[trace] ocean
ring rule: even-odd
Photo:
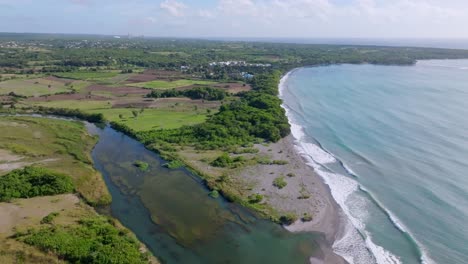
[[[299,149],[308,159],[309,163],[330,187],[333,196],[346,215],[347,227],[344,236],[333,244],[334,250],[352,263],[436,263],[447,264],[468,263],[468,60],[426,60],[411,66],[341,65],[302,68],[292,71],[282,79],[280,91]]]

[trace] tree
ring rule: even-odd
[[[136,118],[137,118],[139,113],[138,112],[137,110],[133,110],[132,113],[135,119]]]

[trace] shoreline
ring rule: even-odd
[[[320,243],[320,247],[323,252],[321,259],[311,258],[311,264],[326,263],[348,263],[343,256],[338,255],[333,249],[333,244],[344,236],[346,232],[346,217],[332,195],[330,188],[322,177],[315,172],[313,167],[307,164],[307,157],[301,152],[299,139],[292,133],[288,137],[284,139],[286,145],[290,152],[295,154],[294,158],[298,160],[303,167],[310,172],[313,183],[317,188],[319,197],[315,197],[312,199],[321,199],[323,203],[318,209],[318,213],[314,214],[313,220],[309,222],[297,221],[293,224],[284,228],[291,232],[318,232],[324,234],[326,240]],[[291,74],[301,68],[295,68],[285,74],[281,79],[279,85],[279,98],[283,100],[283,90],[287,88],[285,83]],[[281,106],[286,112],[289,124],[293,125],[287,107],[283,101]]]
[[[348,263],[344,258],[333,251],[333,244],[344,235],[346,225],[345,216],[340,207],[332,196],[330,188],[308,163],[307,159],[301,151],[298,139],[292,133],[278,142],[265,145],[256,143],[255,148],[259,149],[258,156],[265,156],[273,160],[286,160],[287,164],[273,168],[269,165],[257,165],[241,170],[237,176],[254,186],[251,191],[252,195],[256,193],[263,195],[270,206],[282,214],[292,213],[299,218],[291,225],[283,227],[290,232],[308,232],[321,234],[322,238],[318,239],[319,248],[318,253],[310,258],[310,263],[334,263],[338,264]],[[296,68],[284,75],[278,85],[280,99],[282,99],[282,89],[284,89],[284,83],[290,74],[300,68]],[[288,184],[282,188],[277,188],[271,183],[278,178],[283,178]],[[280,106],[286,110],[287,121],[292,125],[284,103]],[[312,217],[311,221],[304,221],[300,218],[307,215]]]

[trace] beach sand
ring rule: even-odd
[[[295,138],[291,135],[275,143],[264,145],[256,145],[255,147],[261,151],[257,155],[268,157],[271,160],[283,160],[289,163],[285,165],[255,165],[242,170],[238,176],[250,183],[253,187],[251,192],[264,195],[267,203],[282,214],[293,213],[299,217],[298,221],[291,225],[285,228],[292,232],[317,232],[323,234],[323,240],[319,242],[321,246],[321,251],[318,255],[311,259],[311,263],[346,263],[343,258],[337,255],[332,251],[331,246],[336,239],[339,238],[342,229],[341,216],[341,210],[332,197],[329,188],[323,181],[305,161],[296,148]],[[280,189],[273,185],[273,180],[278,177],[283,177],[287,184],[284,188]],[[312,215],[312,221],[306,222],[299,220],[305,214]]]

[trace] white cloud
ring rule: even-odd
[[[160,4],[160,7],[163,11],[164,10],[171,15],[175,17],[181,17],[185,15],[185,9],[187,9],[187,5],[184,4],[175,0],[166,0]]]

